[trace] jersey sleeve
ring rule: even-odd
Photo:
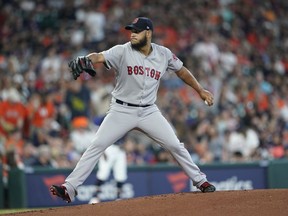
[[[175,72],[179,71],[182,67],[183,66],[183,62],[173,53],[168,49],[167,50],[168,60],[168,64],[167,71],[170,72]]]
[[[117,45],[107,50],[102,52],[102,55],[103,53],[105,59],[105,63],[104,64],[107,69],[109,69],[113,68],[118,69],[118,68],[120,64],[121,58],[123,55],[124,50],[124,46],[122,45]]]

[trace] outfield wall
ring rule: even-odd
[[[217,164],[200,166],[201,170],[207,174],[209,180],[216,186],[217,190],[244,190],[274,188],[288,188],[288,161],[276,161],[269,162],[234,164]],[[41,168],[31,169],[21,170],[11,170],[10,174],[8,194],[9,208],[30,208],[59,206],[68,205],[57,197],[51,195],[49,191],[50,184],[62,184],[72,170],[68,169],[45,169]],[[157,165],[153,166],[137,166],[129,167],[128,172],[128,180],[124,186],[123,198],[128,198],[171,193],[187,192],[196,190],[189,179],[179,167],[166,165]],[[78,187],[78,195],[73,203],[69,205],[87,204],[95,189],[94,183],[96,169],[89,176],[82,186]],[[113,200],[116,196],[116,189],[114,180],[111,177],[108,182],[103,185],[102,189],[101,198],[105,201]]]

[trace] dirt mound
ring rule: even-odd
[[[219,215],[224,216],[252,215],[255,216],[288,215],[288,189],[270,189],[266,190],[227,191],[222,191],[206,194],[197,192],[170,194],[142,197],[124,200],[87,205],[68,206],[64,207],[56,208],[12,214],[8,215],[25,216],[37,216],[41,215],[50,216],[85,216],[91,215],[102,216],[186,216],[190,215],[197,216]]]

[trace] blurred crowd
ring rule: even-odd
[[[203,86],[213,92],[215,99],[214,107],[207,107],[196,93],[173,74],[166,74],[160,86],[157,104],[165,116],[172,124],[180,140],[184,142],[194,161],[201,164],[220,162],[245,162],[288,158],[288,8],[288,1],[278,0],[191,0],[182,1],[162,0],[73,0],[1,0],[0,5],[0,154],[5,170],[14,167],[24,168],[30,166],[65,168],[73,168],[93,136],[109,107],[114,81],[114,70],[107,70],[101,65],[96,66],[97,78],[92,78],[87,74],[82,74],[79,80],[74,81],[69,73],[67,63],[76,56],[85,55],[91,52],[99,52],[130,39],[123,27],[138,16],[148,16],[154,23],[153,41],[171,49],[193,73]],[[132,165],[136,164],[175,163],[174,159],[156,143],[138,131],[131,131],[122,147],[127,151],[128,164]]]

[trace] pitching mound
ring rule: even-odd
[[[155,196],[145,197],[109,202],[95,204],[93,205],[81,205],[56,208],[12,214],[8,215],[27,216],[37,216],[41,215],[50,216],[85,216],[95,215],[100,216],[189,216],[187,215],[200,216],[216,215],[227,216],[251,215],[255,216],[288,215],[288,189],[271,189],[267,190],[232,191],[222,191],[206,194],[195,192],[188,193],[168,194]]]

